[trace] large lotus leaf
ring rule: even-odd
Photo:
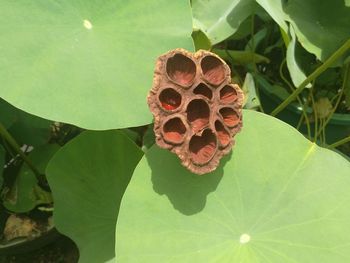
[[[297,51],[302,48],[298,45],[298,44],[295,33],[293,29],[293,27],[290,27],[291,40],[290,41],[287,48],[287,52],[286,61],[290,76],[295,87],[299,86],[306,78],[306,76],[298,60]],[[307,87],[311,87],[311,86],[310,82],[307,86]]]
[[[194,27],[203,31],[207,35],[213,45],[224,40],[238,30],[239,26],[248,16],[252,14],[254,8],[255,2],[254,0],[247,0],[243,1],[237,0],[193,0],[192,3],[193,15],[193,19]]]
[[[316,55],[318,59],[325,60],[343,44],[350,38],[350,33],[349,29],[350,21],[350,8],[343,0],[325,1],[311,0],[307,1],[301,0],[293,0],[287,1],[281,0],[277,1],[273,0],[256,0],[275,20],[286,32],[287,29],[285,21],[290,22],[294,27],[298,40],[305,49]]]
[[[300,43],[310,52],[316,55],[319,59],[324,60],[326,59],[350,38],[350,33],[349,29],[350,21],[350,7],[345,6],[344,0],[325,1],[311,0],[307,1],[301,0],[288,1],[284,9],[284,10],[288,16],[288,20],[294,27]]]
[[[268,58],[259,54],[255,53],[250,50],[240,51],[242,50],[236,50],[220,49],[216,48],[211,51],[215,53],[217,53],[216,54],[227,61],[232,61],[232,64],[237,65],[235,64],[242,65],[252,63],[268,63],[270,62]]]
[[[152,84],[155,58],[170,49],[181,47],[194,50],[191,38],[192,24],[190,6],[187,0],[150,0],[146,1],[100,0],[68,0],[54,1],[40,0],[32,1],[22,0],[14,1],[2,0],[0,4],[0,84],[0,96],[12,104],[26,111],[44,118],[64,122],[91,129],[104,129],[142,125],[151,122],[151,116],[147,108],[146,95]]]
[[[350,211],[349,207],[350,195],[350,163],[334,152],[319,147],[307,140],[292,127],[272,117],[251,111],[244,111],[244,128],[237,138],[236,145],[231,155],[222,160],[222,164],[215,172],[201,176],[194,175],[181,166],[176,156],[157,147],[153,147],[140,162],[125,193],[121,206],[117,226],[117,240],[116,247],[118,262],[172,262],[191,263],[195,262],[288,263],[308,263],[312,262],[333,263],[350,262]]]
[[[36,206],[40,204],[48,203],[52,203],[52,198],[51,193],[45,191],[38,186],[38,182],[36,176],[26,163],[23,163],[21,168],[13,185],[10,192],[8,192],[3,202],[4,206],[9,210],[14,212],[19,213],[27,212],[31,210]],[[36,148],[29,154],[29,158],[34,166],[43,174],[44,174],[47,165],[50,160],[54,154],[60,147],[57,145],[52,144],[50,145],[44,145],[40,147]]]
[[[200,30],[195,30],[197,31],[193,31],[192,36],[194,43],[196,51],[197,50],[203,49],[206,50],[210,50],[212,46],[211,42],[210,41],[206,35]]]
[[[266,11],[276,22],[285,32],[288,32],[288,26],[285,20],[286,20],[286,15],[283,11],[283,5],[284,1],[282,0],[257,0],[255,1],[261,5]]]
[[[253,75],[249,73],[247,73],[245,77],[244,82],[242,86],[242,89],[244,93],[244,99],[243,104],[245,109],[255,109],[259,108],[261,104],[260,101],[259,97],[257,95],[256,91],[256,87]]]
[[[87,263],[96,263],[111,260],[115,256],[114,251],[115,241],[114,232],[121,198],[133,172],[142,155],[142,151],[123,133],[119,131],[93,132],[89,131],[83,133],[61,148],[53,158],[49,164],[47,171],[48,180],[51,187],[55,203],[54,220],[57,229],[71,238],[76,242],[80,252],[80,262]]]

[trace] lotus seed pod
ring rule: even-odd
[[[208,173],[216,169],[219,164],[221,157],[230,152],[234,143],[234,137],[242,128],[242,114],[243,92],[237,84],[232,84],[230,69],[226,63],[218,56],[208,51],[200,50],[194,54],[183,49],[176,49],[166,53],[157,59],[154,77],[153,86],[148,95],[148,101],[149,107],[154,117],[154,130],[156,137],[156,143],[162,148],[168,149],[179,157],[182,164],[192,172],[198,174]]]

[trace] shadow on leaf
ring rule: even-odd
[[[227,161],[231,158],[231,153],[221,159],[221,163],[215,171],[201,176],[192,173],[182,166],[178,157],[174,154],[155,145],[146,155],[148,163],[152,171],[152,181],[154,191],[160,195],[166,195],[174,208],[183,214],[188,215],[192,215],[200,212],[205,207],[207,195],[212,192],[215,191],[223,175],[223,167]]]

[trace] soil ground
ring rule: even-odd
[[[62,235],[60,235],[55,241],[39,249],[21,254],[12,255],[0,256],[0,263],[74,263],[78,262],[79,254],[78,250],[74,242],[68,238]]]

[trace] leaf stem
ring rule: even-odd
[[[312,90],[314,89],[314,85],[312,86],[311,95],[311,99],[312,105],[314,116],[314,140],[312,141],[316,142],[317,141],[318,127],[318,113],[316,109],[314,96],[313,95]]]
[[[328,68],[347,51],[350,47],[350,39],[349,39],[335,52],[320,66],[305,79],[288,98],[280,104],[277,108],[272,111],[270,115],[275,116],[280,112],[299,95],[306,86],[308,84],[315,79]]]
[[[311,138],[311,130],[309,121],[306,110],[306,107],[302,102],[301,98],[298,96],[296,96],[298,102],[301,108],[302,108],[302,112],[303,114],[297,126],[298,131],[300,127],[304,117],[306,123],[308,134],[308,138]],[[279,68],[279,73],[282,80],[286,83],[292,93],[295,89],[294,86],[290,83],[284,75],[283,72],[283,67],[286,63],[286,58],[284,58]]]
[[[255,52],[256,48],[255,43],[255,37],[254,39],[255,31],[255,9],[254,9],[251,16],[251,44],[250,48],[253,55],[252,59],[253,69],[253,70],[256,75],[258,71],[256,63]],[[259,99],[260,97],[260,92],[258,86],[260,84],[256,83],[255,84],[255,91],[258,97]],[[259,108],[262,113],[264,113],[264,111],[263,107],[261,103],[259,103]]]
[[[343,144],[350,142],[350,136],[349,136],[347,137],[346,137],[328,146],[327,148],[332,149],[333,149]]]
[[[341,89],[339,92],[336,103],[335,104],[328,116],[323,125],[321,129],[318,133],[317,136],[319,136],[321,131],[323,130],[331,119],[336,110],[339,105],[340,102],[346,86],[350,81],[350,63],[347,63],[345,67],[345,71],[344,75],[343,82]]]
[[[15,140],[2,124],[1,122],[0,125],[0,134],[8,144],[12,147],[15,152],[17,152],[23,160],[33,172],[37,179],[39,183],[45,183],[45,179],[44,175],[40,173],[38,169],[34,166],[30,159],[25,154]]]

